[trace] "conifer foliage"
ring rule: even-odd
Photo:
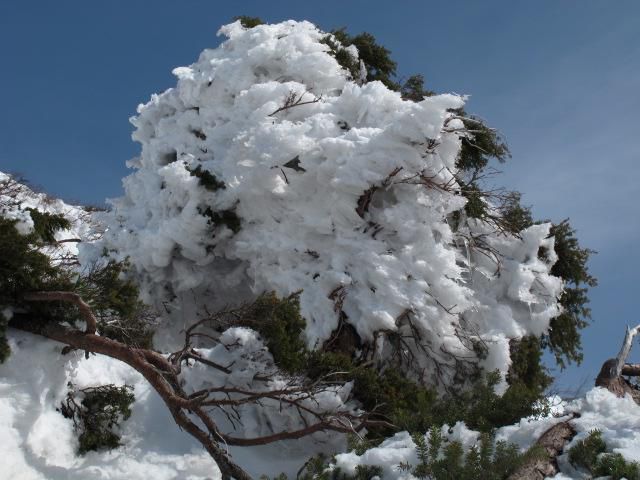
[[[74,427],[78,434],[79,445],[78,450],[79,455],[91,451],[116,448],[121,445],[118,431],[120,424],[131,416],[131,406],[135,399],[132,386],[126,385],[119,387],[112,385],[104,385],[76,389],[73,384],[69,384],[69,393],[58,409],[64,417],[73,421]]]

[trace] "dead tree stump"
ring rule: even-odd
[[[622,397],[628,394],[633,398],[636,403],[640,405],[640,390],[634,385],[629,382],[624,376],[640,376],[640,365],[625,363],[631,349],[633,340],[640,331],[640,324],[633,329],[627,328],[622,347],[617,357],[607,360],[603,365],[596,379],[595,385],[601,387],[606,388],[617,396]]]

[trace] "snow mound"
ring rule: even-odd
[[[6,460],[0,478],[28,478],[53,480],[90,479],[123,480],[156,478],[200,480],[217,479],[221,476],[216,464],[199,442],[179,429],[161,398],[137,372],[123,363],[102,355],[93,355],[86,361],[83,352],[76,351],[66,355],[61,354],[62,344],[17,331],[12,331],[9,338],[12,354],[4,364],[0,364],[0,440]],[[202,357],[222,365],[233,365],[233,373],[229,375],[197,363],[184,370],[183,378],[191,393],[202,388],[226,386],[258,391],[284,388],[289,380],[275,375],[271,356],[255,332],[247,329],[234,328],[224,332],[217,347],[197,350]],[[133,385],[135,397],[131,418],[121,424],[122,446],[113,450],[77,455],[78,441],[72,422],[56,410],[66,395],[69,381],[78,389],[105,384]],[[293,442],[279,442],[266,446],[229,448],[232,458],[256,478],[264,474],[274,476],[284,471],[292,477],[313,452],[331,453],[345,449],[344,435],[319,433]],[[238,419],[217,410],[211,411],[220,430],[233,436],[248,438],[301,427],[299,412],[283,407],[283,403],[276,399],[265,399],[258,405],[247,404],[237,408]],[[350,389],[349,385],[330,389],[306,401],[308,407],[326,412],[345,410],[351,406],[344,404]],[[268,383],[252,381],[257,372],[267,372],[270,365],[272,378]]]

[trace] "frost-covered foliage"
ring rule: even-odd
[[[68,259],[78,254],[77,243],[81,240],[90,240],[95,239],[99,229],[91,219],[91,215],[81,207],[70,205],[59,199],[54,198],[44,193],[38,193],[28,186],[23,180],[15,178],[8,174],[0,172],[0,217],[7,221],[15,221],[14,225],[18,232],[23,235],[35,234],[42,243],[42,251],[52,257],[54,261],[63,263]]]
[[[77,391],[71,382],[69,386],[69,391],[64,401],[60,404],[59,411],[64,417],[73,421],[74,428],[78,434],[79,447],[78,454],[84,454],[90,451],[116,448],[121,445],[118,432],[120,424],[131,416],[131,405],[136,398],[131,391],[133,387],[129,385],[118,387],[112,384],[87,387]]]
[[[506,373],[510,360],[509,340],[546,333],[551,319],[559,315],[563,281],[549,272],[555,260],[550,224],[532,225],[517,235],[501,232],[479,218],[461,222],[467,200],[458,181],[457,159],[466,130],[454,111],[463,107],[464,99],[454,95],[431,96],[415,103],[378,81],[354,82],[332,54],[326,34],[307,22],[287,22],[245,29],[238,21],[219,30],[229,38],[216,50],[205,50],[195,64],[174,70],[179,84],[139,107],[133,138],[142,145],[141,155],[129,163],[136,171],[124,180],[125,196],[114,201],[103,245],[120,258],[128,257],[140,280],[146,300],[172,308],[179,320],[199,313],[191,306],[215,308],[274,290],[281,298],[298,292],[308,345],[318,348],[333,337],[342,324],[351,325],[375,362],[396,361],[422,381],[444,387],[463,382],[476,365]],[[411,352],[407,358],[397,358],[399,349]],[[347,49],[357,61],[357,47]],[[401,347],[393,339],[406,339]]]
[[[125,277],[127,262],[116,262],[101,258],[83,265],[78,262],[78,246],[82,241],[91,242],[101,235],[101,228],[93,221],[91,213],[82,208],[68,205],[62,201],[34,191],[26,185],[0,172],[0,360],[5,359],[8,354],[4,331],[9,321],[17,315],[19,320],[54,321],[75,325],[79,319],[76,309],[54,302],[43,303],[25,301],[25,294],[41,291],[70,291],[80,294],[98,316],[98,329],[101,334],[138,346],[150,346],[152,333],[149,327],[152,320],[147,309],[140,301],[137,287]]]
[[[6,327],[15,314],[15,308],[22,306],[21,298],[25,292],[46,289],[69,289],[72,284],[71,276],[64,266],[74,259],[77,252],[75,242],[64,242],[86,233],[88,228],[87,222],[83,221],[80,209],[65,204],[61,201],[52,199],[43,194],[37,194],[25,185],[15,180],[10,176],[0,172],[0,361],[4,361],[10,352],[6,338]],[[61,318],[62,312],[55,308],[49,308],[44,314],[50,317]]]

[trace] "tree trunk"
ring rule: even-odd
[[[633,398],[636,403],[640,405],[640,390],[624,378],[623,375],[632,376],[640,376],[640,365],[625,363],[631,349],[634,337],[640,332],[640,324],[633,329],[627,328],[622,347],[616,358],[605,361],[596,379],[595,385],[601,387],[606,388],[617,396],[622,397],[628,394]]]
[[[528,461],[507,478],[509,480],[543,480],[547,477],[551,477],[558,473],[557,457],[561,454],[566,444],[577,434],[570,422],[572,418],[555,425],[546,431],[538,440],[536,444],[544,449],[548,456],[542,458],[534,457]]]

